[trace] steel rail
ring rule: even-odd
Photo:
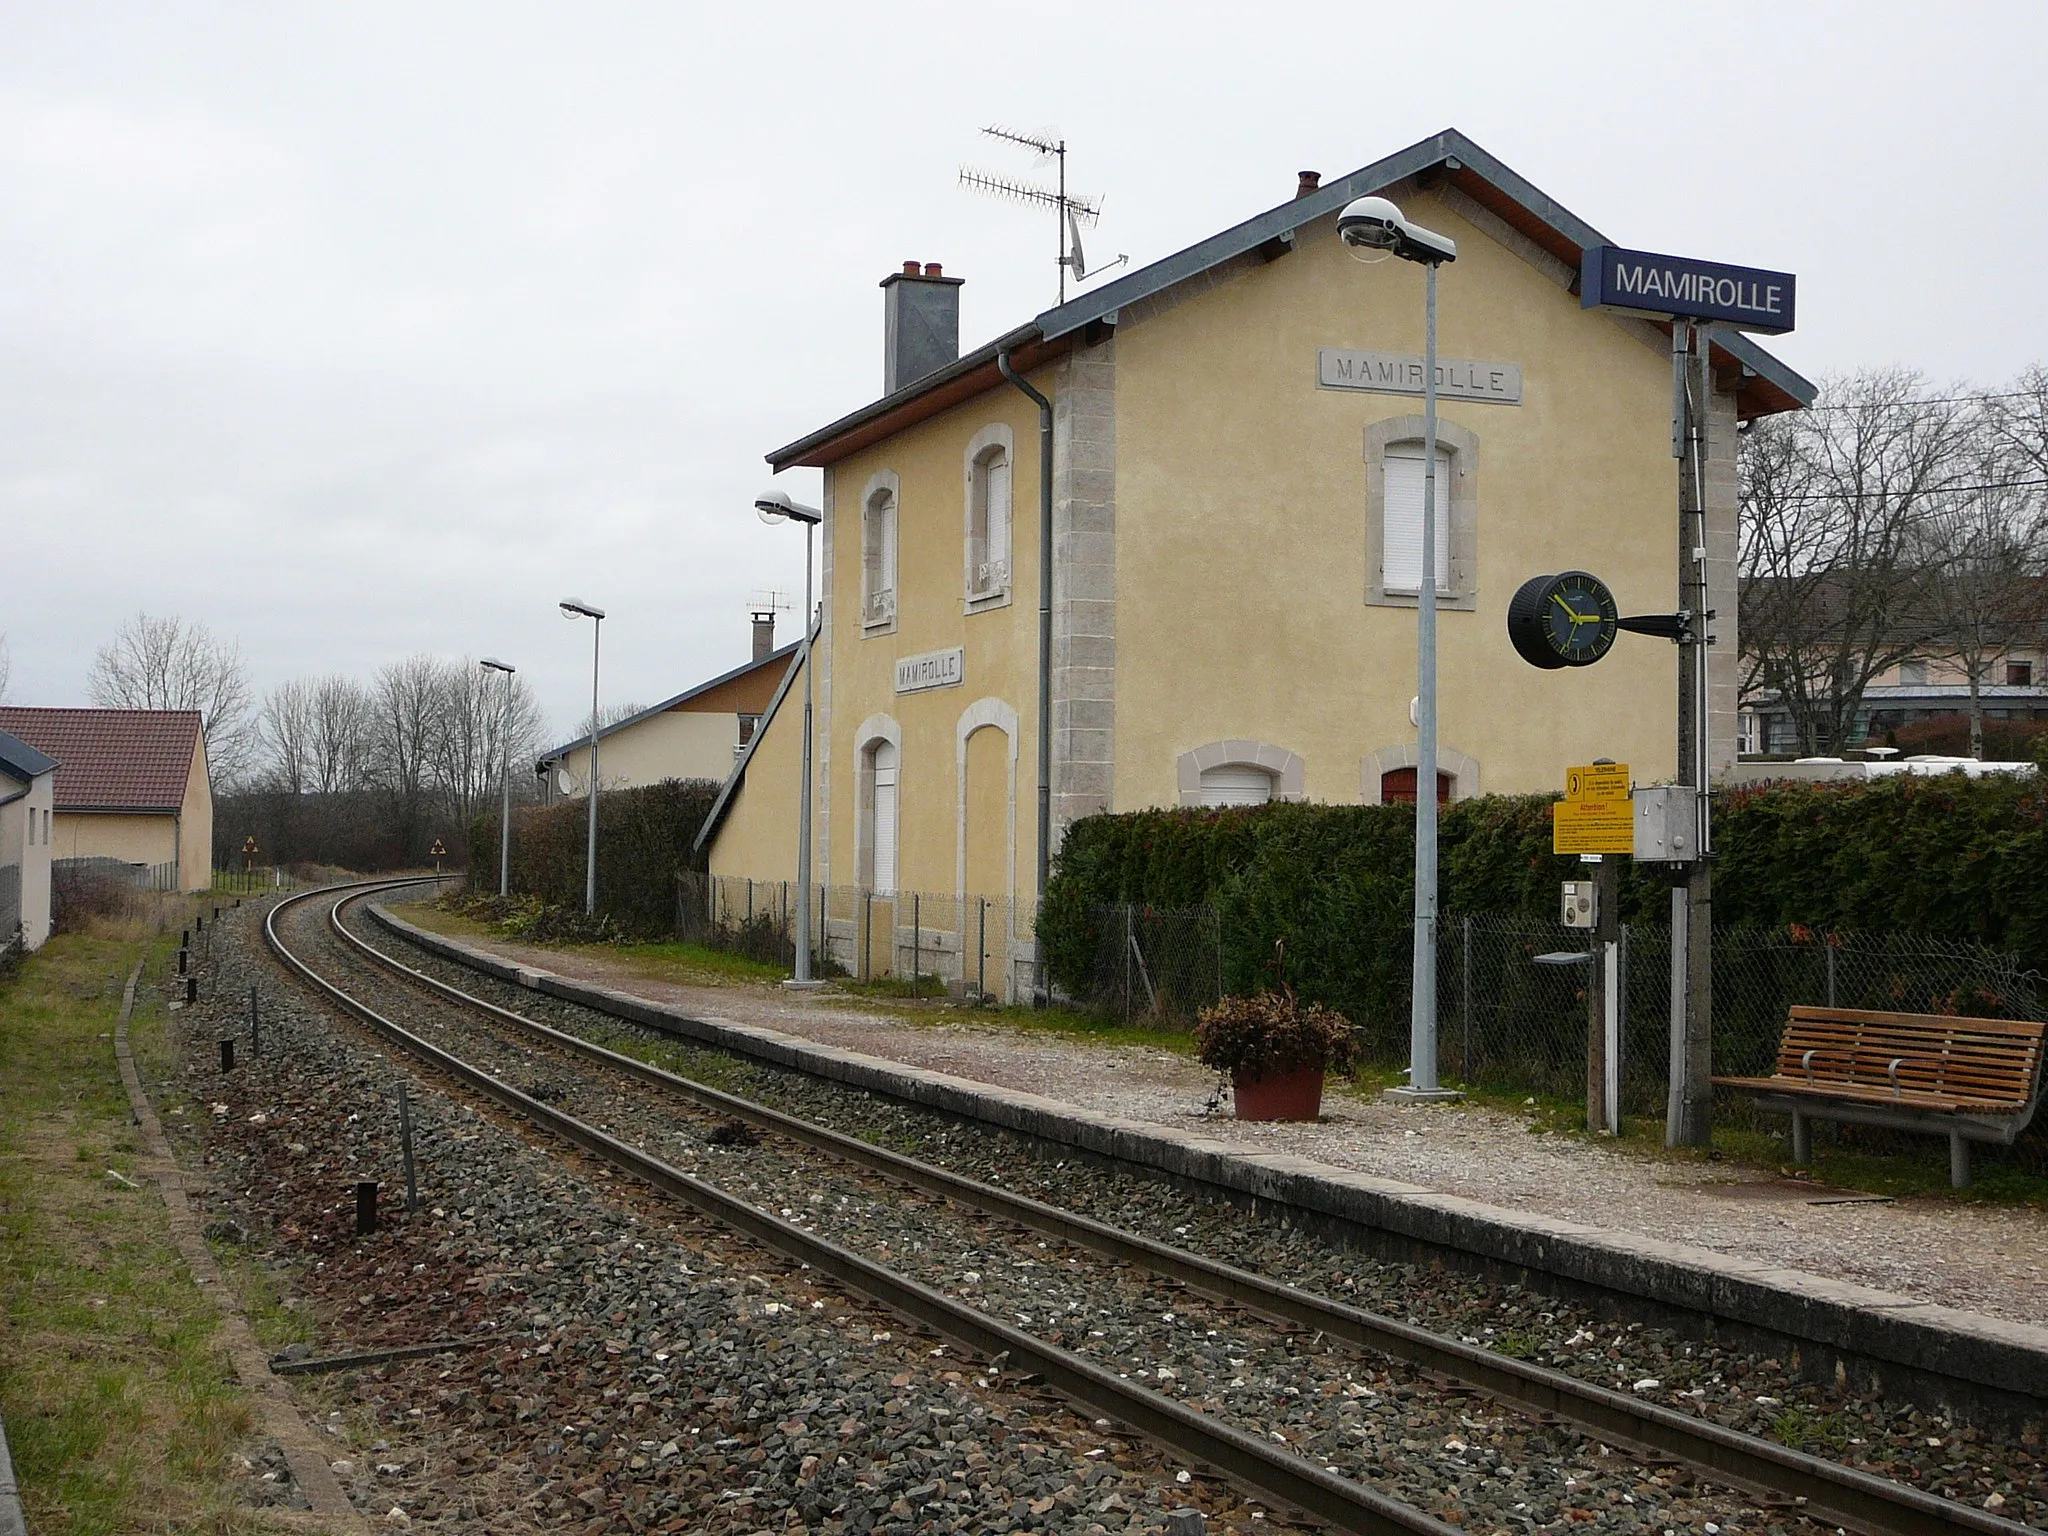
[[[1666,1407],[1259,1275],[949,1171],[663,1070],[541,1023],[416,970],[348,930],[340,920],[341,908],[374,892],[336,903],[330,918],[337,933],[368,958],[436,993],[570,1051],[752,1124],[990,1216],[1005,1219],[1155,1273],[1268,1318],[1295,1324],[1448,1376],[1529,1412],[1551,1414],[1641,1455],[1671,1457],[1737,1486],[1793,1500],[1817,1520],[1878,1536],[1951,1536],[1962,1530],[1985,1536],[2028,1536],[2032,1528],[1845,1464],[1820,1458]]]
[[[390,1020],[322,976],[286,945],[275,924],[278,915],[299,903],[349,887],[327,887],[290,897],[272,907],[265,917],[265,940],[284,965],[333,1003],[424,1062],[524,1118],[708,1216],[982,1356],[1041,1379],[1061,1394],[1225,1475],[1279,1507],[1291,1506],[1341,1529],[1369,1536],[1465,1536],[1456,1527],[1165,1396],[1122,1379],[1101,1365],[1046,1342],[762,1210],[534,1098]]]

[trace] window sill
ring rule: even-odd
[[[1419,596],[1416,592],[1388,591],[1375,587],[1368,589],[1365,598],[1366,605],[1415,610],[1419,605]],[[1477,591],[1439,591],[1436,605],[1439,611],[1477,611]]]
[[[897,630],[897,620],[893,617],[880,620],[864,621],[861,626],[861,638],[875,638],[894,634]]]
[[[1011,589],[1005,588],[1000,590],[976,594],[970,593],[964,598],[963,612],[970,615],[1010,606],[1012,601]]]

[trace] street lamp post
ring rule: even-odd
[[[500,897],[509,896],[509,829],[511,766],[510,736],[512,680],[517,668],[496,658],[486,657],[480,660],[480,667],[503,674],[501,714],[502,784],[501,827]]]
[[[1436,961],[1438,910],[1437,855],[1437,707],[1436,412],[1437,278],[1439,266],[1457,258],[1454,240],[1408,222],[1393,202],[1381,197],[1362,197],[1348,204],[1338,218],[1340,238],[1368,261],[1376,251],[1422,265],[1426,273],[1424,382],[1425,422],[1421,563],[1418,585],[1418,658],[1415,858],[1410,1069],[1408,1085],[1392,1091],[1403,1098],[1433,1099],[1457,1096],[1439,1085],[1437,1067]]]
[[[796,502],[781,489],[769,489],[755,499],[755,509],[765,523],[775,525],[791,519],[804,524],[806,539],[805,596],[799,657],[804,680],[797,870],[799,897],[795,941],[795,970],[789,986],[807,988],[822,985],[812,976],[811,881],[811,845],[813,757],[813,677],[811,663],[811,637],[813,625],[813,532],[822,520],[822,512]]]
[[[599,661],[601,625],[606,613],[573,597],[561,601],[559,607],[566,618],[588,617],[593,620],[593,664],[589,743],[590,761],[587,787],[588,815],[585,905],[587,916],[595,916],[597,868],[599,760]]]

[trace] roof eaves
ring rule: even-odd
[[[800,669],[799,660],[793,660],[758,721],[753,735],[739,757],[710,809],[692,845],[692,853],[702,851],[721,823],[732,799],[740,785],[752,757],[766,736],[783,701],[789,692]],[[814,625],[810,633],[814,643],[821,630],[821,625]]]
[[[708,691],[776,661],[792,656],[799,649],[799,642],[792,641],[760,658],[741,665],[655,705],[602,727],[598,734],[599,740],[672,709]],[[567,754],[589,744],[587,733],[544,753],[536,759],[537,764],[544,765],[554,763]]]
[[[972,373],[993,364],[1000,352],[1017,350],[1041,338],[1036,323],[1027,323],[909,384],[793,442],[768,452],[766,460],[776,472],[799,462],[820,447],[874,419],[881,417]]]
[[[28,780],[54,770],[59,766],[58,760],[11,733],[0,730],[0,767]]]

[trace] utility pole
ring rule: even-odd
[[[1693,789],[1696,816],[1695,857],[1685,865],[1672,893],[1671,1029],[1666,1134],[1667,1146],[1707,1146],[1711,1143],[1712,913],[1710,803],[1711,756],[1708,666],[1712,613],[1708,610],[1705,518],[1708,391],[1712,388],[1705,329],[1682,319],[1672,322],[1673,410],[1672,450],[1679,466],[1678,568],[1682,628],[1679,637],[1678,782]]]

